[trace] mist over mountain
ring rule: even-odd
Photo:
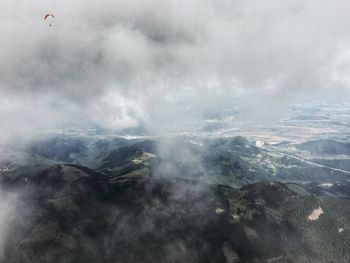
[[[216,262],[329,262],[336,258],[345,262],[350,259],[348,247],[350,243],[349,221],[350,195],[349,172],[325,167],[284,156],[277,157],[277,150],[273,153],[257,147],[243,137],[204,139],[185,137],[172,138],[171,142],[177,146],[176,150],[158,139],[125,139],[118,137],[107,139],[61,135],[38,141],[23,148],[7,149],[9,159],[1,161],[2,209],[3,213],[1,223],[4,227],[1,242],[2,259],[6,262]],[[160,155],[165,144],[170,153]]]
[[[316,151],[333,142],[331,149],[347,145],[346,138],[350,138],[345,130],[348,122],[337,121],[333,118],[325,122],[322,116],[318,120],[298,117],[300,113],[293,113],[291,117],[274,127],[257,129],[248,125],[241,128],[238,132],[247,135],[227,137],[227,133],[234,133],[224,125],[218,125],[210,131],[202,130],[196,135],[182,135],[122,137],[94,129],[86,130],[67,130],[63,132],[45,132],[29,140],[22,137],[1,144],[0,173],[0,201],[1,215],[0,262],[235,262],[328,262],[336,260],[344,263],[350,259],[349,247],[350,171],[345,164],[350,161],[350,156],[343,152]],[[229,124],[230,120],[223,119],[214,121]],[[329,122],[338,122],[331,131]],[[306,116],[308,111],[303,110],[302,116]],[[291,132],[284,127],[294,127]]]
[[[42,1],[23,1],[1,0],[0,5],[0,33],[2,41],[0,51],[0,263],[119,262],[350,262],[350,203],[350,104],[349,76],[350,62],[350,2],[341,0],[305,1],[267,0],[263,1],[219,0],[141,1],[127,0],[88,2],[80,0]]]

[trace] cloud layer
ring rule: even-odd
[[[3,0],[0,4],[2,46],[0,53],[0,136],[26,129],[54,129],[68,125],[87,126],[92,124],[115,130],[137,126],[141,123],[153,132],[163,130],[165,126],[170,130],[179,129],[187,121],[195,121],[212,112],[219,112],[234,105],[253,114],[279,111],[282,105],[291,101],[336,93],[347,98],[350,78],[350,16],[350,3],[341,0],[301,1],[270,0],[266,1],[214,0],[147,1],[125,0],[114,1],[102,0],[92,4],[81,0],[64,1],[17,1]],[[45,13],[53,13],[56,17],[47,21],[43,20]]]

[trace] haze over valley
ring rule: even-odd
[[[0,54],[0,263],[131,263],[146,262],[233,263],[350,262],[350,52],[350,2],[335,0],[288,1],[192,0],[169,1],[103,0],[91,4],[81,0],[64,1],[24,1],[3,0],[0,4],[0,32],[2,39]]]

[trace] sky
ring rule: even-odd
[[[279,119],[292,103],[312,99],[326,99],[336,102],[349,100],[350,68],[350,2],[345,0],[314,0],[304,1],[268,0],[264,1],[222,0],[142,0],[89,1],[77,0],[27,0],[23,1],[1,0],[0,5],[0,34],[2,38],[0,53],[0,140],[6,140],[15,134],[28,135],[37,130],[52,130],[68,127],[86,128],[92,125],[113,131],[142,126],[151,133],[158,134],[181,130],[185,122],[199,123],[205,117],[235,107],[244,112],[247,120]],[[44,22],[45,13],[52,13],[55,17]]]

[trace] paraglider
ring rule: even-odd
[[[54,17],[54,15],[50,13],[47,13],[44,17],[44,21],[48,20],[49,19],[53,19]],[[52,25],[50,22],[49,26],[51,27]]]

